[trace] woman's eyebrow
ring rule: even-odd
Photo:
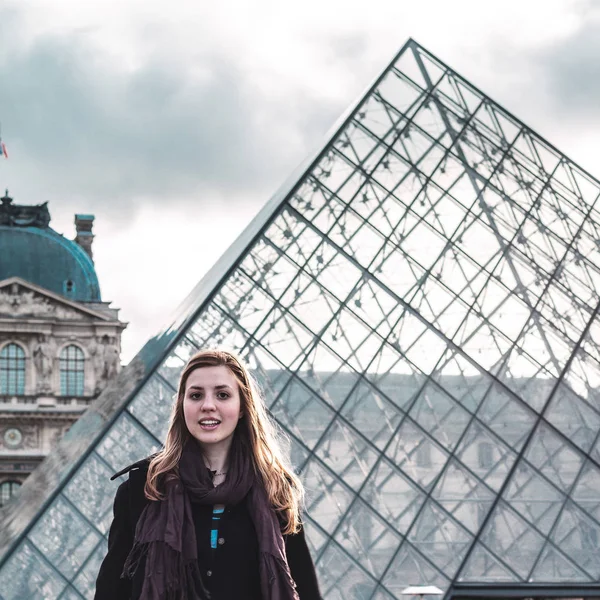
[[[214,390],[215,389],[232,389],[230,388],[232,387],[227,384],[222,384],[215,386]],[[190,390],[204,390],[204,387],[200,386],[193,385],[188,388]]]

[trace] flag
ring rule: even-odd
[[[8,153],[7,148],[4,142],[0,141],[0,154],[4,156],[4,158],[8,159]]]

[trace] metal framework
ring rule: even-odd
[[[292,458],[308,489],[306,526],[326,599],[394,599],[410,584],[435,584],[449,596],[460,596],[466,585],[510,584],[509,596],[560,596],[567,585],[573,596],[597,595],[600,576],[600,364],[598,312],[600,308],[600,183],[411,39],[349,114],[328,143],[282,194],[276,197],[230,253],[189,300],[164,339],[141,353],[155,353],[154,367],[55,489],[0,563],[0,598],[92,598],[95,576],[105,551],[115,486],[108,483],[110,474],[150,452],[164,439],[170,403],[181,366],[195,349],[215,344],[233,347],[247,359],[264,389],[271,413],[290,437]]]

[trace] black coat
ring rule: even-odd
[[[194,522],[198,544],[198,555],[202,573],[213,600],[262,600],[259,578],[258,549],[257,536],[244,502],[234,507],[227,507],[219,526],[219,542],[216,550],[211,550],[209,542],[213,507],[192,504]],[[120,578],[124,563],[132,547],[136,523],[149,500],[145,499],[144,490],[149,461],[145,460],[126,468],[121,474],[129,472],[129,479],[118,487],[114,504],[114,518],[109,533],[108,552],[101,566],[96,583],[95,600],[138,600],[141,591],[143,574],[143,563],[131,580]],[[297,534],[284,536],[288,563],[301,600],[321,600],[314,567],[306,542],[303,529]]]

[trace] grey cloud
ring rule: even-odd
[[[286,144],[286,131],[292,131],[309,145],[323,133],[343,108],[309,95],[295,96],[284,104],[264,97],[235,63],[235,56],[213,54],[207,48],[184,66],[168,56],[168,49],[156,48],[156,53],[132,73],[117,67],[89,45],[82,33],[35,38],[30,45],[19,43],[19,14],[0,8],[0,39],[4,48],[0,58],[0,116],[4,124],[4,139],[16,151],[11,158],[12,179],[20,182],[21,190],[11,190],[22,200],[70,198],[91,207],[101,199],[108,212],[133,210],[130,199],[135,197],[158,201],[193,195],[200,199],[216,189],[220,197],[241,196],[245,190],[269,193],[303,157]],[[198,81],[188,70],[200,67],[210,75]]]
[[[600,10],[590,3],[582,16],[582,25],[573,34],[557,42],[547,46],[533,53],[530,59],[533,72],[538,72],[545,84],[545,90],[552,106],[571,120],[578,121],[593,119],[596,123],[600,121]]]

